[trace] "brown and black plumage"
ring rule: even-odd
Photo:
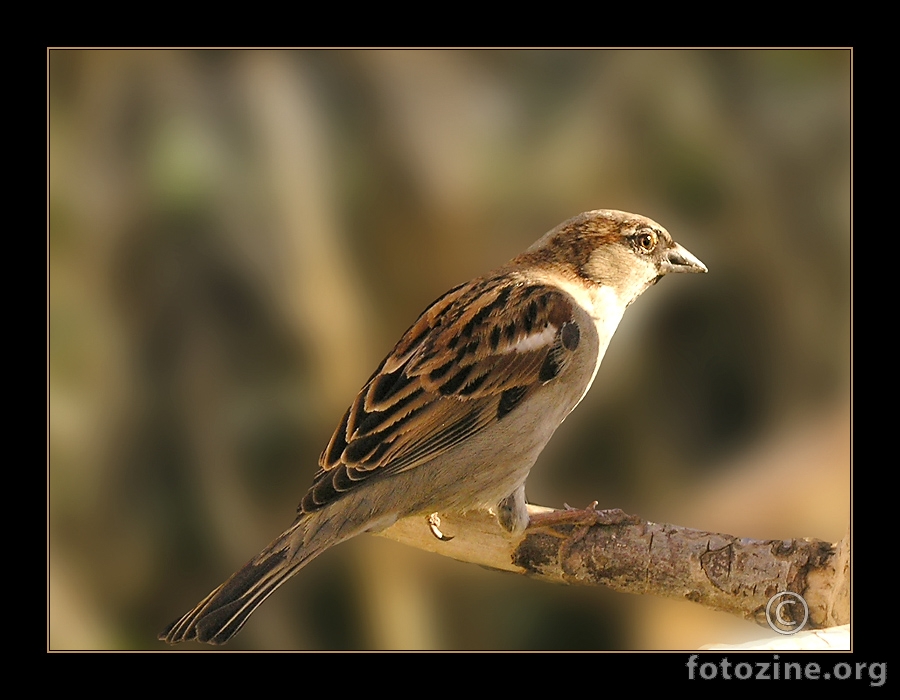
[[[192,639],[221,645],[233,636],[268,595],[320,552],[362,532],[377,531],[408,515],[493,509],[505,529],[518,535],[529,523],[523,489],[529,470],[556,428],[588,391],[610,340],[628,304],[668,272],[706,272],[706,268],[652,220],[610,209],[584,213],[556,227],[509,264],[446,293],[431,305],[406,332],[356,396],[319,459],[319,468],[290,528],[194,608],[159,635],[170,644]]]

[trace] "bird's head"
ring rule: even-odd
[[[546,234],[514,261],[555,267],[590,283],[612,289],[626,306],[666,274],[676,272],[707,273],[707,267],[686,249],[674,241],[667,230],[649,218],[616,210],[594,210],[579,215],[561,224]]]

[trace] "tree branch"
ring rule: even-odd
[[[766,605],[773,595],[787,590],[801,595],[809,606],[808,627],[821,628],[849,623],[849,534],[837,545],[810,538],[760,541],[642,520],[619,511],[571,510],[561,511],[529,505],[530,525],[518,541],[509,537],[490,513],[472,513],[463,517],[445,516],[436,522],[437,534],[424,517],[405,518],[379,534],[388,538],[452,558],[492,568],[528,575],[552,582],[581,585],[603,585],[618,591],[686,600],[766,625]]]

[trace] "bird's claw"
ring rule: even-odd
[[[440,529],[441,520],[438,512],[431,513],[427,519],[428,525],[432,533],[438,540],[446,542],[455,538],[451,536],[444,535]]]

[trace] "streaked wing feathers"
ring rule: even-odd
[[[320,457],[320,469],[298,510],[308,513],[332,501],[363,480],[414,468],[447,450],[514,410],[534,389],[558,376],[577,342],[578,330],[572,319],[572,299],[556,288],[533,284],[510,275],[478,280],[451,290],[431,305],[405,334],[358,394]]]

